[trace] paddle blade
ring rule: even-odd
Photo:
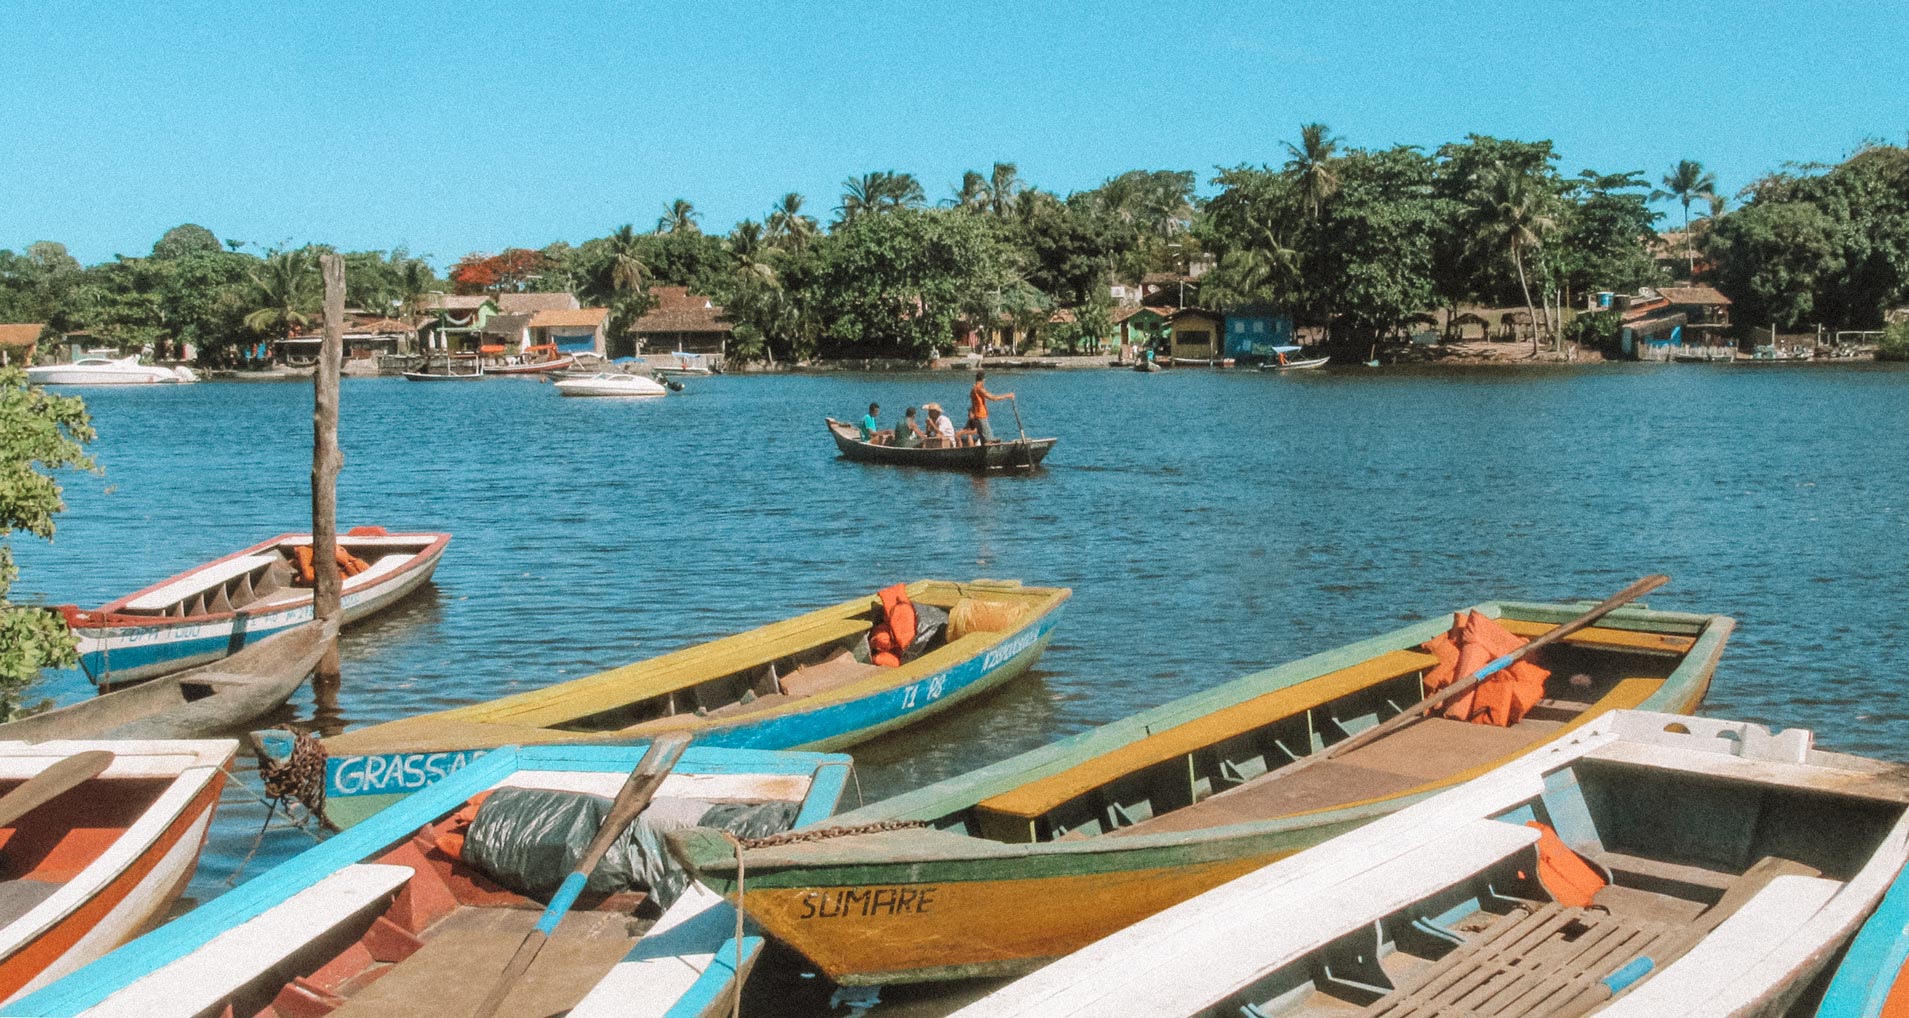
[[[102,773],[114,761],[114,753],[102,750],[93,750],[75,754],[58,761],[43,770],[0,799],[0,827],[9,826],[31,811]]]

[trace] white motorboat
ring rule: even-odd
[[[136,355],[116,360],[103,357],[87,357],[73,363],[42,365],[25,369],[29,383],[41,385],[118,385],[197,382],[198,378],[188,367],[170,368],[140,364]]]
[[[554,387],[564,396],[631,397],[664,396],[668,390],[663,384],[649,377],[617,372],[601,372],[586,378],[565,378],[554,383]]]

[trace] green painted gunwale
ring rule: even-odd
[[[1196,831],[1095,837],[1076,841],[1011,844],[940,830],[897,831],[748,850],[747,877],[750,888],[788,888],[930,882],[1009,881],[1147,870],[1299,851],[1438,793],[1431,791],[1280,819],[1255,821]],[[941,821],[979,802],[1249,698],[1292,686],[1394,650],[1416,646],[1448,628],[1449,616],[1442,616],[1258,672],[1005,760],[838,816],[822,826],[844,826],[888,820]],[[1631,608],[1618,610],[1600,621],[1602,627],[1697,637],[1681,662],[1639,709],[1676,712],[1683,703],[1700,700],[1735,622],[1729,617]],[[677,852],[715,891],[734,894],[734,846],[706,832],[688,831],[670,837]],[[1485,614],[1559,624],[1580,615],[1590,604],[1490,602],[1475,607]]]

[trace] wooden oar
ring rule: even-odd
[[[1025,432],[1018,409],[1018,400],[1010,395],[1009,400],[1015,416],[1019,433],[1019,443],[1028,468],[1032,467],[1031,447]]]
[[[615,841],[651,801],[656,791],[689,744],[689,733],[672,733],[656,738],[625,782],[595,837],[558,889],[534,929],[528,933],[486,999],[471,1014],[472,1018],[492,1018],[584,889],[591,872]]]
[[[94,750],[78,753],[60,760],[44,769],[0,799],[0,827],[9,826],[31,811],[102,773],[116,759],[112,751]]]
[[[1301,758],[1273,772],[1273,776],[1290,775],[1315,764],[1368,744],[1422,718],[1446,702],[1471,691],[1487,679],[1535,650],[1559,641],[1592,624],[1617,608],[1668,582],[1669,576],[1654,573],[1635,582],[1578,617],[1539,636],[1407,708],[1399,714],[1319,752]]]

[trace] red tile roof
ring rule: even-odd
[[[1674,305],[1718,305],[1727,306],[1733,303],[1729,298],[1713,287],[1700,285],[1687,287],[1659,287],[1657,292]]]
[[[651,293],[657,300],[656,306],[638,320],[630,330],[634,333],[716,332],[727,333],[733,331],[733,326],[724,315],[724,309],[703,296],[690,294],[686,287],[670,286],[651,287]]]

